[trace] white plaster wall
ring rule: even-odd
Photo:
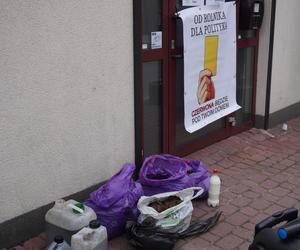
[[[299,20],[298,22],[300,7],[300,0],[278,0],[276,8],[275,30],[274,39],[273,66],[271,89],[271,93],[270,112],[272,113],[296,103],[300,102],[300,72],[299,68],[300,64],[300,37]]]
[[[259,34],[259,50],[258,55],[257,76],[257,80],[256,103],[256,114],[264,116],[265,112],[266,91],[267,81],[268,60],[269,50],[270,29],[271,11],[272,4],[272,0],[265,0],[265,8],[263,22]]]
[[[133,48],[132,0],[48,0],[42,1],[0,0],[0,7],[0,186],[1,222],[26,212],[64,196],[74,193],[108,178],[119,170],[124,162],[134,162]]]

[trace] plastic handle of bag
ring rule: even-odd
[[[177,210],[183,207],[184,205],[185,207],[185,204],[198,197],[204,192],[204,189],[201,187],[192,187],[179,191],[180,192],[185,192],[191,190],[193,191],[200,190],[189,199],[183,201],[178,205],[176,206],[176,210]]]
[[[199,190],[196,194],[193,195],[190,200],[192,200],[198,197],[203,194],[204,190],[202,187],[189,187],[191,188],[187,188],[181,191],[184,192],[190,190],[194,191]]]

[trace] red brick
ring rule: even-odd
[[[293,191],[293,190],[297,189],[297,186],[294,185],[288,182],[284,182],[280,184],[280,187],[290,190],[292,193]]]
[[[282,197],[286,195],[291,192],[290,190],[279,187],[275,188],[269,191],[270,193],[276,196]]]
[[[297,202],[296,200],[287,196],[283,197],[282,199],[280,199],[277,201],[275,202],[281,206],[286,207],[293,207]]]
[[[254,216],[259,212],[255,209],[250,207],[245,207],[243,208],[239,211],[248,216]]]
[[[201,234],[201,238],[202,238],[211,243],[213,243],[219,240],[220,238],[220,237],[213,233],[207,232],[203,234]]]
[[[257,198],[261,196],[261,194],[251,191],[246,191],[248,192],[244,192],[243,194],[245,197],[253,199],[253,198]]]
[[[242,239],[232,234],[225,237],[215,244],[223,249],[236,249],[243,241]]]
[[[251,222],[249,222],[244,224],[243,223],[242,227],[247,229],[251,231],[252,229],[254,233],[255,228],[255,224]]]
[[[256,215],[256,216],[252,218],[251,222],[255,224],[257,224],[264,220],[271,215],[269,214],[264,213],[264,211],[260,211],[262,212]]]
[[[238,197],[230,202],[232,205],[242,208],[240,207],[244,207],[248,205],[252,200],[248,198],[241,196]]]
[[[250,166],[254,166],[257,165],[257,162],[254,161],[249,159],[246,159],[242,162]]]
[[[245,242],[241,245],[239,246],[239,250],[247,250],[249,247],[251,243],[247,241]]]
[[[210,230],[211,233],[214,234],[219,235],[217,236],[223,237],[230,233],[234,228],[233,226],[225,222],[221,223],[220,223]]]
[[[296,163],[294,161],[287,159],[285,159],[281,161],[280,164],[285,166],[288,167],[293,165]]]
[[[263,213],[270,215],[274,214],[276,212],[283,210],[283,207],[281,206],[279,206],[275,204],[274,204],[263,211],[265,212]]]
[[[242,225],[249,220],[249,217],[240,212],[237,212],[226,219],[227,222],[235,226],[239,226]]]
[[[204,210],[199,208],[194,208],[193,215],[194,216],[198,218],[200,218],[206,215],[208,213]]]
[[[299,177],[297,176],[290,176],[292,177],[288,178],[288,183],[296,185],[299,185],[300,183]]]
[[[274,167],[275,169],[283,171],[284,170],[288,167],[279,163],[277,163],[273,165],[273,169]]]
[[[233,235],[234,234],[239,237],[247,240],[253,239],[254,233],[254,232],[247,229],[246,229],[239,227],[237,228],[233,231]]]
[[[279,173],[281,174],[278,174],[272,177],[272,180],[280,183],[280,184],[287,181],[289,179],[289,175],[283,173]]]
[[[186,245],[185,243],[181,248],[183,250],[193,250],[202,249],[204,250],[211,245],[210,242],[207,241],[199,237],[195,238],[193,238],[186,241]]]
[[[24,246],[26,250],[41,250],[45,248],[46,246],[46,241],[39,237],[34,237],[36,238],[33,238],[29,240],[24,243]]]
[[[260,162],[266,159],[266,157],[262,155],[258,154],[254,154],[256,155],[253,155],[247,158],[255,162]]]
[[[262,161],[259,163],[260,165],[269,167],[273,165],[274,163],[268,159],[267,159],[263,161]]]
[[[300,201],[300,197],[299,194],[298,194],[294,192],[293,192],[289,194],[288,195],[288,196],[296,200]]]
[[[261,183],[265,181],[268,177],[269,176],[267,176],[262,173],[254,173],[250,175],[249,174],[248,179],[255,181],[257,183]]]
[[[252,139],[259,142],[266,140],[266,137],[265,136],[261,134],[258,134],[254,136],[253,135]]]
[[[234,165],[234,162],[231,161],[227,159],[225,159],[223,160],[218,162],[218,166],[219,165],[224,168],[228,168]]]
[[[263,184],[262,182],[260,186],[265,188],[269,189],[279,186],[279,185],[278,183],[271,180],[267,180],[263,182]]]
[[[230,189],[231,192],[238,194],[244,193],[245,191],[249,190],[249,187],[241,184],[237,185],[236,185],[231,188]]]
[[[253,208],[257,210],[261,210],[265,209],[271,205],[271,203],[263,199],[257,199],[255,200],[249,205]]]
[[[233,156],[228,157],[228,159],[234,162],[243,164],[243,160],[245,159],[239,157],[235,155],[231,155]]]
[[[234,165],[236,168],[243,169],[248,169],[251,167],[249,165],[244,163],[244,160],[243,162],[237,163]]]
[[[227,216],[228,216],[232,214],[238,210],[238,208],[230,204],[225,204],[225,205],[220,208],[220,209],[226,217]]]

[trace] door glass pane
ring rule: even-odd
[[[143,63],[143,101],[144,115],[143,119],[144,125],[144,153],[145,157],[151,154],[158,153],[162,152],[162,113],[161,109],[162,105],[162,61],[154,61],[150,62]]]
[[[242,48],[238,50],[237,63],[237,102],[242,108],[236,112],[236,119],[237,125],[239,125],[249,121],[251,121],[252,107],[253,85],[253,77],[255,49],[253,46],[248,48]]]
[[[143,44],[142,48],[145,49],[151,49],[151,32],[163,31],[162,30],[162,5],[163,1],[161,0],[142,0],[142,4],[143,30],[143,36],[142,41],[143,39]]]
[[[256,36],[256,31],[254,30],[240,30],[239,33],[240,38],[243,39],[255,38]]]

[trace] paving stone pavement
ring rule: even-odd
[[[193,219],[203,219],[212,215],[217,211],[224,211],[219,224],[207,233],[180,241],[176,243],[175,250],[211,250],[228,249],[247,250],[253,238],[254,228],[255,224],[275,212],[288,207],[300,208],[300,117],[288,122],[288,132],[281,131],[281,125],[267,131],[276,137],[272,138],[261,130],[255,128],[224,140],[192,154],[186,157],[187,158],[202,160],[210,171],[217,166],[221,171],[220,176],[222,183],[220,201],[220,207],[216,209],[210,208],[206,205],[206,201],[194,201]],[[109,243],[109,250],[133,250],[124,237],[120,237]]]
[[[208,232],[204,234],[178,241],[174,250],[209,250],[228,249],[247,250],[249,245],[253,238],[255,224],[275,212],[288,207],[300,208],[300,117],[288,122],[288,132],[282,131],[280,126],[274,128],[267,131],[276,137],[273,138],[261,131],[254,128],[205,148],[186,157],[187,158],[202,160],[210,171],[217,166],[221,171],[220,176],[222,181],[220,207],[214,209],[207,206],[205,201],[194,201],[193,220],[209,218],[217,211],[224,211],[219,224]],[[124,236],[109,241],[109,250],[133,250]],[[21,249],[32,250],[42,249],[26,243]]]

